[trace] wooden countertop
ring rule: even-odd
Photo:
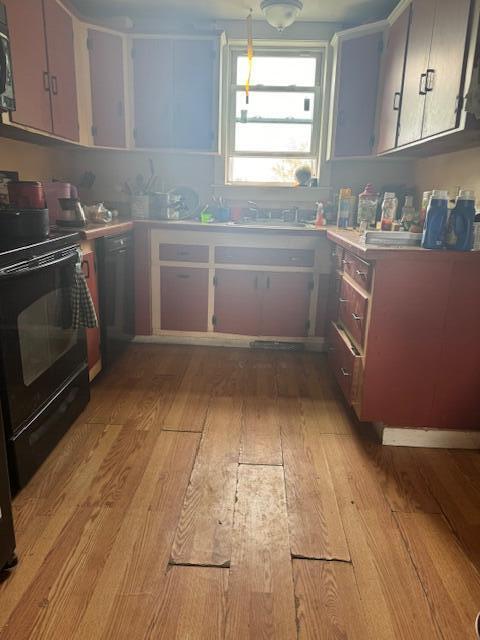
[[[463,252],[442,250],[430,250],[424,249],[419,246],[411,247],[386,247],[374,245],[366,245],[360,241],[360,233],[356,231],[333,228],[327,228],[327,238],[333,242],[347,249],[361,258],[366,260],[393,259],[391,258],[412,259],[445,260],[460,259],[480,262],[480,251]]]
[[[125,233],[133,228],[133,222],[130,220],[123,220],[110,223],[102,224],[89,224],[85,227],[77,228],[73,229],[79,233],[81,240],[92,240],[103,237],[109,237]]]
[[[289,234],[302,235],[309,235],[316,234],[324,237],[326,234],[326,229],[319,230],[312,227],[300,227],[284,225],[274,226],[276,225],[257,225],[226,223],[202,223],[193,221],[155,220],[135,220],[133,224],[157,229],[159,228],[173,230],[192,231],[215,232],[242,233],[268,234],[281,235]]]

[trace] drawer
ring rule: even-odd
[[[163,261],[193,262],[200,263],[208,263],[209,259],[209,250],[208,246],[187,245],[175,244],[159,244],[159,259]]]
[[[367,296],[352,286],[344,277],[341,284],[339,303],[339,311],[338,318],[353,340],[359,347],[363,347],[365,336],[369,300]]]
[[[215,252],[215,262],[219,264],[236,264],[262,266],[284,266],[313,267],[315,260],[315,254],[314,250],[275,249],[244,247],[216,247]]]
[[[334,244],[332,250],[332,262],[334,270],[343,271],[344,249],[339,245]]]
[[[361,357],[354,347],[353,347],[344,331],[335,323],[331,323],[329,334],[329,363],[332,371],[340,386],[345,397],[350,405],[354,402],[355,391],[358,385],[358,381]]]
[[[371,285],[373,268],[371,264],[363,260],[357,256],[346,251],[343,260],[343,266],[344,272],[348,274],[351,278],[367,291],[370,291]]]

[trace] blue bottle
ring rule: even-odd
[[[469,251],[473,250],[474,238],[475,206],[475,192],[462,189],[459,193],[455,206],[451,213],[448,225],[447,236],[447,249],[458,251]]]
[[[446,236],[448,216],[448,192],[445,190],[434,190],[427,211],[421,246],[427,249],[441,249],[445,247]]]

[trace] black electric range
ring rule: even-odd
[[[13,492],[24,486],[83,409],[89,400],[89,389],[85,330],[74,326],[72,308],[75,269],[79,259],[78,249],[79,237],[77,233],[53,231],[48,239],[14,242],[0,239],[0,370],[2,411],[4,420],[10,476]]]

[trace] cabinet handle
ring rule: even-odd
[[[341,303],[345,303],[345,304],[349,302],[349,300],[348,299],[344,299],[340,298],[339,301]]]
[[[420,77],[419,90],[419,95],[426,95],[426,83],[427,75],[426,73],[422,73]]]
[[[342,366],[341,371],[342,375],[345,377],[349,377],[352,375],[343,367]]]
[[[177,256],[189,256],[190,254],[190,252],[186,251],[178,251],[177,254]]]
[[[361,270],[356,270],[356,275],[360,277],[366,278],[368,274],[366,273],[368,272],[359,271]]]
[[[426,75],[426,79],[425,92],[429,92],[433,91],[434,87],[435,71],[434,69],[427,69]]]
[[[255,276],[254,283],[254,288],[257,289],[258,289],[258,276],[259,275]]]
[[[393,106],[393,110],[395,111],[399,111],[400,109],[400,105],[401,93],[399,92],[395,92],[394,95]]]
[[[267,277],[266,284],[266,288],[269,289],[270,289],[270,277]]]
[[[87,280],[90,278],[90,266],[88,261],[87,260],[83,260],[82,263],[82,271],[86,266],[86,274],[84,271],[84,275]]]
[[[53,75],[51,77],[51,84],[53,96],[58,94],[58,88],[57,77]]]
[[[117,113],[119,117],[123,117],[124,113],[123,103],[122,101],[118,101],[117,106]]]
[[[182,279],[189,279],[190,277],[189,275],[185,274],[177,274],[177,276],[175,277]]]
[[[363,317],[358,316],[356,313],[352,313],[352,318],[356,321],[358,322],[363,321]]]
[[[293,256],[288,259],[292,262],[298,262],[298,258],[297,257],[293,257]]]
[[[50,92],[50,80],[49,75],[47,71],[46,70],[43,74],[43,78],[44,88],[45,91]]]

